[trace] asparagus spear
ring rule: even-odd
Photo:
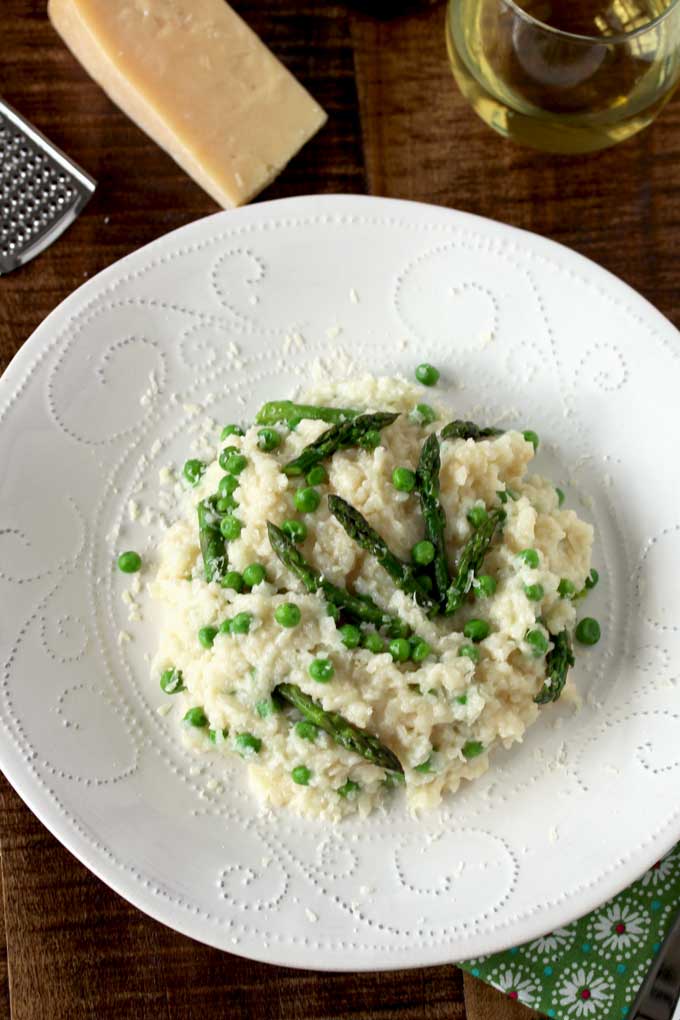
[[[311,594],[321,590],[327,602],[362,622],[370,623],[377,627],[387,627],[391,637],[408,637],[411,629],[404,621],[384,611],[367,596],[355,596],[324,578],[319,572],[309,565],[295,544],[282,530],[272,523],[268,522],[268,535],[273,550],[279,559],[303,584]]]
[[[427,438],[422,448],[416,473],[416,485],[419,494],[427,539],[432,543],[435,549],[433,568],[435,588],[440,600],[444,598],[450,584],[450,578],[444,542],[445,522],[445,515],[439,499],[440,487],[439,477],[440,467],[440,451],[438,437],[433,433]]]
[[[470,589],[474,577],[480,570],[497,528],[505,519],[506,515],[504,510],[497,508],[489,513],[488,517],[472,534],[463,548],[459,558],[456,574],[446,594],[446,601],[445,614],[449,615],[457,611],[462,604],[465,596]]]
[[[205,577],[208,582],[219,579],[223,573],[227,562],[225,540],[220,530],[220,516],[215,507],[215,497],[210,497],[199,502],[197,508],[200,547],[203,559]]]
[[[282,683],[276,687],[274,693],[283,698],[300,711],[305,718],[329,734],[340,746],[359,755],[371,763],[393,772],[403,773],[403,768],[397,756],[375,736],[353,724],[338,713],[324,710],[321,704],[305,693],[296,684]]]
[[[428,611],[435,608],[435,604],[427,593],[422,584],[416,576],[413,568],[396,557],[389,549],[385,542],[358,511],[340,497],[332,494],[328,498],[329,509],[351,538],[362,548],[372,554],[389,574],[397,587],[409,595],[413,595],[420,606]]]
[[[566,629],[552,638],[554,646],[546,657],[546,667],[547,675],[545,683],[534,699],[537,704],[544,704],[557,701],[560,696],[565,685],[569,667],[575,665],[575,660],[568,631]]]
[[[458,420],[454,420],[445,426],[441,431],[440,436],[442,440],[467,439],[472,439],[476,441],[486,438],[497,436],[503,434],[503,430],[493,427],[481,427],[470,421]]]
[[[288,400],[267,402],[259,410],[256,417],[256,423],[262,425],[272,425],[283,422],[293,429],[302,419],[310,419],[321,420],[338,425],[344,421],[356,418],[359,414],[358,410],[300,404]]]
[[[378,412],[377,413],[361,415],[351,420],[345,420],[325,431],[317,440],[305,447],[299,456],[283,467],[284,473],[290,477],[304,475],[315,465],[339,450],[354,446],[369,432],[378,431],[392,424],[398,417],[398,413]]]

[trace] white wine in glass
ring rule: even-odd
[[[680,76],[680,0],[477,0],[449,0],[446,26],[448,50],[453,72],[461,91],[481,118],[498,132],[522,144],[549,151],[575,153],[600,149],[623,141],[649,124],[671,96]]]

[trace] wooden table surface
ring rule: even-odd
[[[383,19],[355,6],[299,0],[235,0],[235,7],[328,110],[330,121],[263,197],[270,198],[318,192],[357,192],[431,202],[495,218],[555,239],[596,260],[634,286],[675,322],[680,323],[680,297],[674,276],[680,244],[680,181],[674,180],[680,160],[680,99],[670,105],[656,125],[619,148],[586,157],[545,156],[507,144],[480,122],[459,96],[446,64],[441,3],[414,3],[406,14]],[[403,1020],[528,1020],[533,1015],[450,966],[385,974],[327,975],[269,967],[206,948],[145,917],[95,878],[52,838],[0,776],[1,913],[0,918],[0,1020],[72,1020],[79,1018],[188,1020],[203,1017],[321,1020],[392,1018]],[[99,180],[99,188],[87,211],[62,239],[29,266],[0,281],[0,369],[4,367],[42,318],[85,279],[147,242],[215,210],[214,203],[108,101],[66,51],[47,23],[44,0],[2,0],[0,92]]]

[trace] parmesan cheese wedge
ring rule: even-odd
[[[327,119],[323,110],[224,0],[49,0],[48,11],[52,24],[78,60],[115,103],[178,162],[220,205],[228,208],[244,204],[266,187]]]

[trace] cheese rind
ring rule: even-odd
[[[227,208],[244,204],[264,188],[327,120],[323,110],[224,0],[49,0],[48,11],[52,24],[79,61],[115,103],[178,162],[218,203]]]

